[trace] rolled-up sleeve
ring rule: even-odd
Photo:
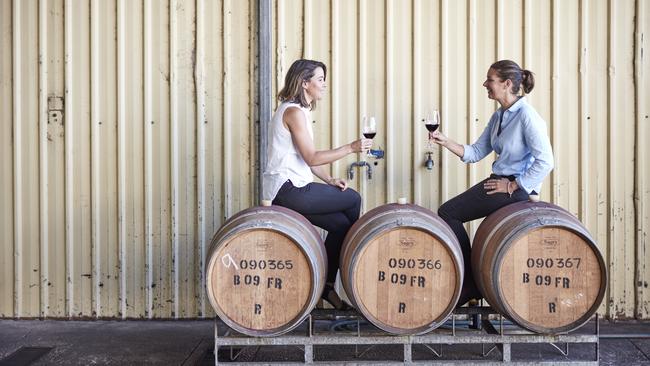
[[[466,163],[471,163],[478,162],[493,151],[490,134],[492,129],[493,120],[491,120],[486,127],[476,142],[470,145],[463,145],[464,149],[464,153],[461,160]]]
[[[545,122],[541,119],[533,118],[525,121],[524,130],[524,137],[534,159],[532,165],[522,174],[516,180],[517,184],[528,193],[540,186],[545,177],[549,174],[554,167],[554,161],[552,149],[548,136]]]

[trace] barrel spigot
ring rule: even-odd
[[[432,170],[434,165],[434,162],[432,158],[432,152],[427,152],[426,154],[428,157],[424,164],[427,170]]]
[[[372,168],[370,164],[366,161],[358,161],[351,163],[348,169],[348,179],[353,181],[354,177],[354,167],[364,167],[364,165],[367,169],[367,177],[369,180],[372,179]]]

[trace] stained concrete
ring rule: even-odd
[[[214,344],[214,320],[174,321],[73,321],[51,320],[0,320],[0,365],[6,364],[7,357],[22,347],[51,347],[50,351],[31,364],[36,365],[214,365],[214,357],[211,352]],[[601,320],[600,365],[650,365],[650,322],[610,322]],[[322,346],[313,348],[316,361],[398,361],[402,359],[402,346],[380,345],[369,348],[361,346]],[[568,356],[564,356],[548,344],[519,344],[513,346],[513,361],[548,361],[593,360],[595,356],[594,345],[570,345]],[[254,361],[299,362],[303,361],[303,351],[296,347],[245,347],[236,360],[242,362]],[[495,350],[483,358],[481,344],[465,345],[444,345],[442,360],[500,361],[500,352]],[[435,357],[424,346],[413,346],[413,360],[431,360]],[[220,361],[227,363],[230,358],[229,348],[220,351]],[[594,331],[593,324],[587,324],[578,332],[587,333]],[[222,331],[226,328],[220,325]]]

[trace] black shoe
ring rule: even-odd
[[[458,303],[457,302],[456,308],[462,307],[464,304],[468,304],[468,306],[478,306],[479,302],[483,299],[483,297],[479,290],[474,286],[472,285],[467,287],[462,288]]]
[[[339,297],[332,285],[328,284],[325,284],[323,292],[320,298],[325,301],[331,305],[334,309],[342,311],[350,311],[354,309],[353,307]]]

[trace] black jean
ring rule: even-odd
[[[469,237],[464,227],[463,223],[487,216],[501,208],[507,205],[528,199],[528,194],[522,189],[516,190],[511,196],[506,193],[496,193],[489,196],[484,186],[485,182],[489,179],[498,179],[503,177],[493,174],[490,177],[485,179],[464,192],[444,203],[438,210],[438,215],[451,227],[459,241],[463,255],[465,268],[463,290],[458,304],[462,305],[470,299],[475,298],[480,296],[474,282],[473,274],[471,266],[471,246]],[[515,177],[508,177],[511,181]]]
[[[359,218],[361,202],[361,196],[354,190],[349,188],[343,191],[336,187],[330,185],[318,183],[310,183],[303,187],[294,187],[291,181],[287,181],[282,186],[274,199],[273,204],[291,209],[303,215],[314,225],[322,228],[328,232],[325,242],[325,246],[328,258],[327,282],[334,282],[338,271],[341,246],[345,236],[352,225]]]

